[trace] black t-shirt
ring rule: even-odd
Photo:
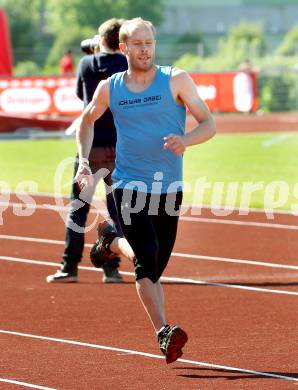
[[[93,55],[87,55],[82,58],[78,66],[77,77],[77,83],[76,92],[78,97],[83,100],[85,106],[91,101],[97,86],[100,81],[106,79],[115,73],[127,70],[127,62],[126,57],[121,54],[116,53],[114,54],[100,52]],[[113,117],[109,109],[94,123],[94,138],[92,146],[115,146],[116,142],[116,130],[114,124]]]

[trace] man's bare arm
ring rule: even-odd
[[[109,80],[105,80],[100,82],[93,96],[92,100],[84,110],[78,119],[73,124],[76,128],[76,139],[79,158],[79,165],[75,180],[82,190],[85,186],[91,185],[93,180],[90,168],[89,167],[88,159],[92,145],[94,134],[93,126],[96,120],[103,115],[103,114],[109,106]]]
[[[93,96],[92,100],[84,110],[78,119],[76,125],[77,130],[76,133],[76,138],[79,157],[79,160],[88,159],[92,144],[93,140],[94,133],[93,129],[94,123],[99,117],[101,117],[108,107],[109,105],[109,80],[105,80],[100,82]]]
[[[191,114],[194,116],[198,123],[196,127],[182,137],[170,135],[165,139],[165,148],[172,150],[175,154],[179,155],[184,152],[186,147],[193,145],[202,143],[213,137],[216,131],[216,127],[215,122],[207,106],[198,95],[197,89],[195,83],[187,73],[178,69],[174,69],[171,81],[171,87],[173,95],[177,102],[179,101],[187,106]]]

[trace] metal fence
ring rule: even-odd
[[[269,68],[258,72],[258,87],[259,105],[260,109],[266,112],[298,111],[298,72],[291,68],[279,69],[271,69]]]

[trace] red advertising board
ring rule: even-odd
[[[208,105],[211,111],[224,112],[252,112],[256,111],[258,107],[257,96],[257,82],[256,75],[251,72],[228,72],[226,73],[210,73],[206,74],[196,73],[191,74],[198,88],[199,95]]]
[[[0,111],[11,114],[23,114],[36,115],[40,114],[49,115],[76,115],[82,111],[83,107],[83,102],[76,97],[75,90],[76,79],[73,77],[29,77],[27,78],[4,78],[0,79]]]
[[[29,77],[27,78],[0,78],[0,111],[10,114],[22,114],[35,115],[42,114],[51,116],[52,115],[76,115],[80,113],[83,108],[83,103],[76,97],[75,90],[76,79],[73,77]],[[197,86],[199,94],[203,100],[207,103],[211,111],[226,112],[254,112],[257,108],[257,92],[256,77],[253,73],[239,72],[230,72],[228,73],[215,73],[205,74],[193,73],[191,75]]]

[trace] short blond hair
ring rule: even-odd
[[[150,29],[155,37],[156,33],[156,30],[153,24],[149,21],[145,20],[140,17],[139,17],[134,18],[129,20],[126,20],[122,25],[119,32],[119,38],[120,42],[125,43],[130,35],[132,26],[134,25],[139,26],[144,26]]]

